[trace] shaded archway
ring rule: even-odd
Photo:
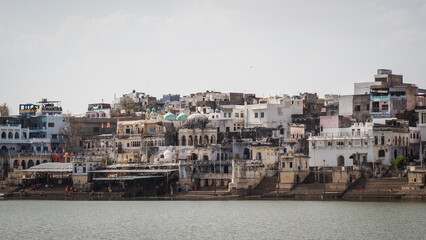
[[[36,165],[39,165],[40,164],[40,160],[37,160],[36,163]]]
[[[337,166],[345,166],[345,161],[343,156],[341,154],[337,159]]]
[[[21,163],[22,169],[26,169],[26,164],[25,160],[22,160]]]
[[[193,153],[192,152],[191,158],[192,156],[192,160],[197,160],[198,158],[197,154]]]
[[[4,139],[6,139],[6,133],[4,132],[2,132],[1,138]]]
[[[206,155],[204,155],[203,158],[203,160],[209,160],[208,156]]]
[[[48,161],[47,160],[43,160],[43,163],[47,163]]]
[[[8,137],[8,139],[13,139],[13,135],[12,132],[9,132]]]
[[[18,160],[14,160],[13,167],[15,169],[17,169],[19,166],[19,161]]]
[[[247,148],[245,148],[243,154],[244,159],[250,159],[250,150]]]
[[[208,145],[209,143],[209,138],[206,134],[204,137],[204,145]]]
[[[192,146],[193,144],[193,138],[191,134],[188,138],[188,146]]]
[[[15,139],[19,139],[19,133],[17,132],[15,132]]]
[[[34,161],[33,160],[29,160],[28,163],[28,168],[30,168],[34,166]]]
[[[182,136],[181,144],[182,146],[186,146],[186,136]]]

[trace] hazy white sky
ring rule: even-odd
[[[395,74],[403,74],[405,81],[426,88],[426,1],[370,1],[264,1],[225,0],[221,1],[104,1],[26,1],[0,1],[0,103],[7,102],[13,113],[18,114],[18,103],[37,102],[43,98],[62,101],[64,112],[84,113],[89,103],[102,101],[111,102],[115,93],[119,95],[135,90],[149,93],[158,98],[167,93],[178,93],[182,95],[207,90],[248,92],[260,95],[295,94],[306,91],[315,92],[322,96],[326,93],[349,94],[353,93],[353,83],[372,81],[377,68],[391,68]]]

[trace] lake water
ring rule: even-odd
[[[335,201],[79,201],[8,200],[0,202],[0,239],[426,239],[426,203],[400,202],[357,202]]]

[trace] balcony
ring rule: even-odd
[[[375,96],[371,95],[370,97],[371,101],[386,101],[390,100],[390,96],[389,95],[381,96]]]

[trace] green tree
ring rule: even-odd
[[[405,169],[407,165],[407,161],[405,157],[404,156],[401,156],[397,157],[394,161],[394,167],[396,170],[400,170],[401,172],[401,177],[402,175],[402,171],[405,170]]]
[[[106,161],[108,163],[105,165],[109,165],[108,166],[113,164],[117,161],[115,159],[108,156],[103,158],[102,157],[102,161],[104,165]]]
[[[0,116],[9,116],[9,108],[6,103],[2,103],[4,104],[0,106]]]
[[[118,116],[121,114],[121,110],[125,110],[125,115],[131,115],[138,111],[138,103],[133,100],[131,96],[127,95],[124,95],[121,99],[119,104],[112,109],[111,111],[111,115],[114,117]]]

